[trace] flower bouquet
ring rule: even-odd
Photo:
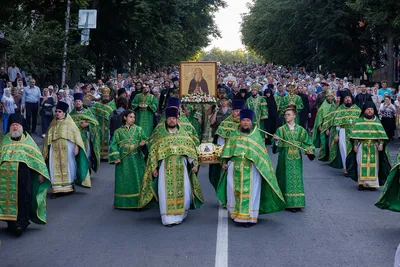
[[[202,93],[192,93],[194,94],[183,95],[181,100],[182,104],[216,104],[217,102],[216,98],[210,95],[209,95]]]

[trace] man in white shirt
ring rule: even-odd
[[[13,62],[11,66],[8,69],[8,74],[11,82],[15,82],[16,78],[17,78],[17,74],[20,73],[20,69],[18,68],[14,62]]]

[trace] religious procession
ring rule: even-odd
[[[302,69],[291,69],[269,63],[258,65],[223,65],[211,62],[185,62],[179,67],[172,67],[169,72],[122,76],[104,83],[101,79],[95,84],[77,84],[73,90],[66,88],[56,91],[45,88],[42,93],[33,80],[24,88],[20,105],[7,117],[1,148],[0,219],[7,222],[7,230],[20,237],[31,223],[46,224],[46,204],[60,196],[67,197],[74,193],[77,187],[92,188],[91,177],[99,172],[100,166],[108,163],[114,166],[114,194],[113,205],[115,209],[144,209],[158,207],[162,225],[169,227],[181,224],[192,210],[200,209],[206,202],[198,176],[200,170],[207,170],[209,180],[221,205],[236,225],[248,228],[257,223],[259,216],[285,210],[295,213],[307,208],[303,175],[303,159],[326,163],[325,168],[341,169],[345,177],[352,178],[358,191],[382,189],[375,207],[400,212],[399,155],[393,164],[388,153],[388,145],[394,137],[400,109],[395,88],[387,88],[386,81],[375,87],[356,86],[346,78],[337,78],[333,75],[307,73]],[[52,111],[42,136],[36,132],[36,119],[28,115],[31,106],[39,107],[42,118]],[[218,76],[210,76],[202,71],[213,65]],[[4,109],[8,106],[10,88],[5,88]],[[41,149],[34,141],[35,134],[43,138]],[[278,153],[276,169],[269,157]],[[182,81],[179,77],[191,77]],[[52,193],[47,201],[47,192]]]

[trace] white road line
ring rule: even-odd
[[[216,248],[215,267],[228,267],[228,211],[220,206],[219,208],[218,217],[217,238],[216,244]]]

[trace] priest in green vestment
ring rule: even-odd
[[[257,126],[253,125],[255,115],[253,111],[249,109],[242,109],[240,113],[240,125],[227,141],[223,149],[221,157],[222,167],[225,171],[222,176],[217,189],[217,196],[221,203],[226,206],[233,221],[246,227],[250,227],[253,224],[257,223],[259,214],[269,213],[281,211],[285,208],[285,202],[277,181],[269,156],[265,147],[264,140]]]
[[[115,180],[114,203],[114,207],[120,209],[131,209],[138,208],[138,201],[142,183],[145,167],[145,158],[141,148],[146,145],[145,136],[141,127],[134,124],[135,120],[135,113],[131,110],[127,109],[122,114],[122,126],[116,130],[111,141],[110,146],[109,163],[115,164]]]
[[[139,126],[143,129],[143,132],[146,137],[150,137],[153,131],[155,122],[155,114],[157,111],[158,106],[158,102],[154,95],[150,94],[150,89],[148,85],[143,88],[143,92],[136,95],[132,103],[132,108],[135,112],[136,116],[135,124]]]
[[[334,94],[332,90],[328,90],[326,94],[326,99],[318,110],[315,121],[313,130],[312,141],[315,147],[320,149],[318,157],[319,160],[324,162],[329,160],[329,136],[325,127],[327,124],[323,125],[325,121],[329,120],[329,116],[336,108],[334,98]]]
[[[385,183],[387,177],[390,171],[390,159],[388,155],[388,151],[386,146],[388,138],[384,129],[377,115],[376,106],[372,101],[369,101],[364,104],[361,117],[355,122],[350,138],[353,143],[353,147],[354,153],[350,153],[347,159],[347,169],[349,177],[358,182],[359,187],[357,188],[361,191],[365,188],[372,190],[374,190]]]
[[[100,131],[99,124],[97,120],[93,114],[90,109],[86,109],[83,105],[84,101],[82,93],[75,93],[74,96],[75,105],[73,110],[71,111],[70,115],[73,120],[77,126],[81,134],[82,139],[85,146],[87,156],[88,160],[91,164],[90,166],[93,171],[97,172],[100,165]]]
[[[188,119],[196,131],[196,135],[199,140],[203,139],[202,138],[203,130],[202,132],[203,114],[204,107],[200,104],[186,104],[182,107]]]
[[[247,99],[245,104],[245,108],[253,110],[253,111],[255,115],[254,124],[259,128],[264,130],[265,126],[264,120],[268,119],[268,107],[265,98],[259,95],[259,91],[261,88],[260,84],[254,83],[251,88],[251,96]]]
[[[75,123],[67,112],[69,107],[67,103],[61,101],[57,103],[55,117],[49,127],[43,143],[43,149],[42,154],[46,161],[48,159],[48,167],[50,175],[53,192],[52,198],[56,197],[56,193],[69,193],[74,192],[74,184],[89,188],[91,187],[91,182],[89,170],[89,162],[86,155],[85,146],[82,140],[81,134]]]
[[[296,107],[290,107],[285,112],[284,117],[285,115],[286,124],[278,128],[274,136],[275,140],[274,149],[274,153],[279,152],[276,176],[281,190],[285,199],[286,205],[286,209],[295,213],[305,207],[305,201],[303,175],[303,163],[301,151],[298,147],[300,147],[307,151],[306,154],[312,161],[314,158],[314,147],[308,135],[308,132],[301,126],[295,123],[297,112]],[[282,139],[288,141],[293,144],[282,141]]]
[[[374,205],[381,209],[385,209],[396,212],[400,212],[400,150],[396,158],[394,165],[390,171],[389,176],[388,174],[387,180],[382,189],[379,198]]]
[[[139,207],[145,207],[154,200],[158,201],[161,215],[162,224],[169,227],[173,225],[182,223],[186,217],[189,209],[198,209],[204,202],[201,188],[196,175],[198,168],[198,159],[197,148],[190,136],[178,125],[178,109],[171,107],[165,110],[166,119],[166,125],[160,131],[160,138],[151,146],[145,172],[143,179],[139,203]]]
[[[220,123],[215,133],[214,138],[214,143],[220,146],[223,146],[233,133],[238,129],[240,121],[240,112],[244,107],[245,101],[241,99],[234,99],[232,102],[232,114]],[[217,189],[221,174],[221,164],[210,164],[209,171],[209,181],[213,186],[216,191]]]
[[[195,129],[181,109],[181,103],[179,98],[170,96],[167,101],[167,108],[170,107],[174,107],[178,109],[179,111],[178,123],[180,127],[182,127],[186,132],[193,140],[196,145],[196,146],[200,145],[200,141],[197,135],[196,129]],[[165,128],[166,118],[164,113],[161,117],[159,122],[149,139],[149,147],[153,143],[158,140],[160,131],[164,128]]]
[[[346,159],[350,152],[354,150],[350,139],[351,132],[353,128],[354,124],[360,116],[361,111],[359,107],[354,103],[353,97],[350,92],[346,90],[347,91],[342,91],[341,97],[343,98],[343,103],[332,114],[332,120],[329,124],[330,130],[328,130],[330,135],[329,165],[334,168],[340,169],[344,169],[344,173],[347,177],[348,173],[346,167]]]
[[[110,138],[109,125],[109,120],[112,113],[116,108],[115,102],[110,95],[110,90],[107,86],[102,89],[101,99],[102,98],[101,102],[96,102],[91,109],[92,112],[95,116],[99,123],[100,133],[100,155],[101,159],[108,159],[108,152]]]
[[[280,102],[278,112],[280,115],[284,115],[286,109],[291,106],[296,107],[297,113],[298,113],[304,108],[302,99],[299,95],[295,94],[295,85],[293,84],[288,84],[287,87],[288,94],[283,97]],[[297,116],[296,118],[296,122],[298,125],[299,121],[299,119]]]
[[[37,224],[46,224],[46,200],[47,190],[50,186],[49,174],[44,160],[38,147],[32,138],[23,128],[23,124],[24,119],[20,113],[10,115],[8,123],[8,133],[4,136],[0,150],[0,220],[6,221],[8,225],[8,230],[19,237],[27,228],[31,221]]]

